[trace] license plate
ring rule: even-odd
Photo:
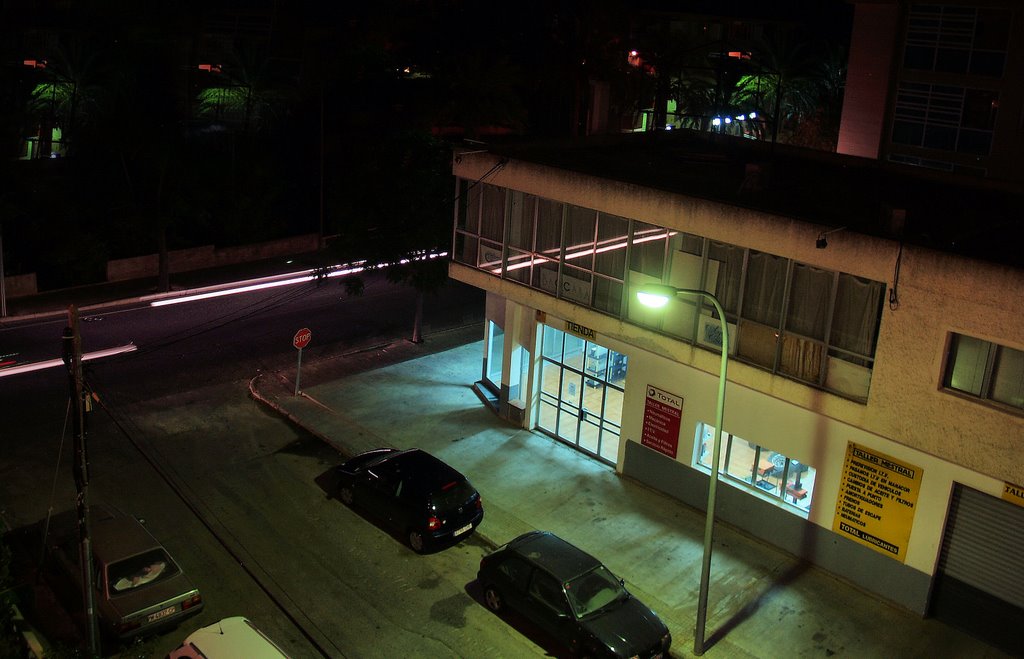
[[[157,612],[150,614],[147,619],[149,623],[171,615],[175,613],[176,609],[175,605],[167,608]]]
[[[455,536],[461,535],[468,532],[472,530],[472,524],[468,524],[456,530],[454,533]]]

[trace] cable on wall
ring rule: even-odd
[[[903,247],[903,242],[900,241],[894,269],[893,284],[890,290],[889,299],[889,306],[892,311],[898,310],[899,306],[898,288]]]

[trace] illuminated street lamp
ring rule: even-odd
[[[728,329],[724,311],[718,299],[711,293],[696,289],[683,289],[661,284],[649,284],[638,287],[637,298],[641,304],[654,308],[664,307],[670,300],[678,295],[685,295],[704,298],[710,301],[716,310],[721,328],[721,358],[711,470],[708,492],[702,566],[694,642],[694,652],[697,656],[704,654],[704,647],[713,535],[717,485],[723,423],[729,346]]]

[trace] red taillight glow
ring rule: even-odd
[[[482,510],[482,497],[478,497],[476,501],[476,506],[477,510]]]
[[[428,518],[427,525],[429,530],[434,531],[439,530],[442,524],[440,519],[433,516]]]
[[[188,609],[200,604],[202,601],[201,595],[197,593],[186,600],[182,602],[182,610]]]

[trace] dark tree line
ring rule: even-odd
[[[18,21],[0,21],[6,58],[1,98],[4,157],[0,207],[8,274],[37,271],[43,289],[102,280],[106,260],[211,243],[221,247],[320,231],[333,247],[324,260],[348,257],[393,263],[421,250],[448,247],[451,219],[450,140],[585,135],[595,83],[608,89],[608,131],[634,126],[640,110],[654,106],[657,127],[670,100],[693,120],[686,126],[705,131],[712,112],[754,106],[771,121],[780,140],[826,144],[828,127],[837,121],[836,99],[842,74],[796,49],[765,41],[757,50],[758,66],[716,75],[708,66],[707,44],[694,44],[659,15],[644,14],[624,0],[528,0],[514,5],[470,3],[464,0],[391,0],[365,5],[331,7],[331,3],[267,3],[270,30],[264,35],[211,35],[200,19],[217,1],[206,3],[81,3],[75,21],[32,26],[47,39],[37,39],[31,54]],[[390,275],[427,290],[444,280],[443,263],[391,269]],[[36,148],[59,155],[54,159],[11,163],[33,134]],[[646,66],[638,66],[626,54],[639,45]],[[20,65],[29,56],[45,62],[45,69]],[[793,64],[817,61],[821,72]],[[160,286],[169,285],[164,257]],[[59,143],[47,144],[54,128],[59,129]]]

